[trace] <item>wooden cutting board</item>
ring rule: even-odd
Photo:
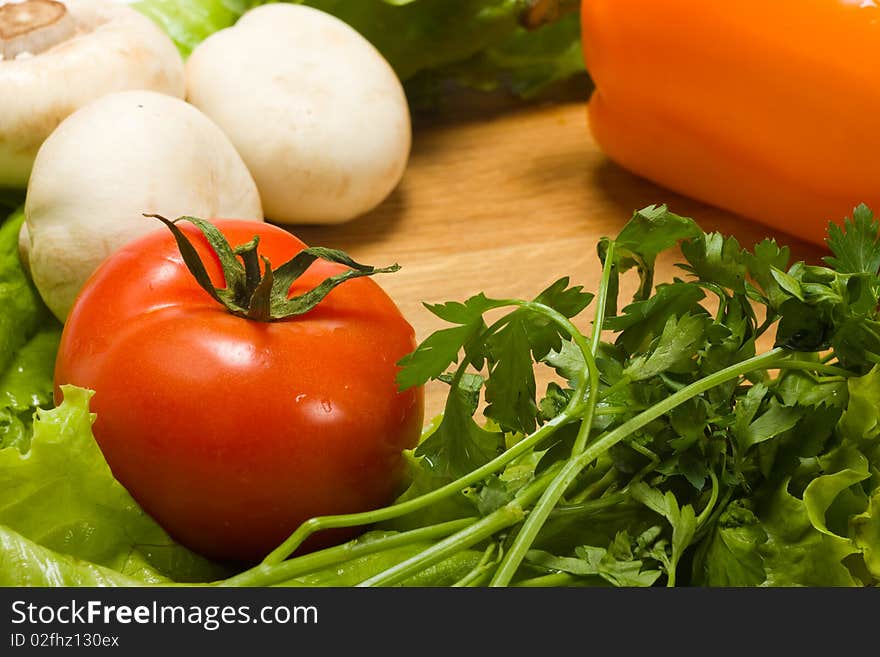
[[[583,97],[542,104],[445,111],[415,118],[413,150],[408,168],[398,189],[376,210],[342,226],[290,227],[305,243],[344,249],[361,262],[376,265],[400,263],[401,271],[377,278],[414,327],[418,341],[445,325],[421,305],[465,298],[483,290],[489,296],[530,298],[563,275],[593,291],[601,274],[595,246],[600,236],[614,236],[636,208],[664,202],[675,212],[695,218],[703,228],[734,235],[748,247],[768,235],[792,247],[793,257],[815,262],[825,253],[818,247],[678,195],[628,173],[603,156],[589,134]],[[427,418],[441,410],[446,388],[441,384],[429,384],[426,390]],[[667,257],[658,262],[657,283],[673,275],[676,257]]]

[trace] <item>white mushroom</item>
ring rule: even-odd
[[[39,146],[64,117],[88,102],[108,92],[131,89],[149,89],[182,98],[185,91],[183,61],[172,40],[149,19],[132,8],[111,0],[30,0],[4,4],[0,1],[0,187],[25,188],[33,161]]]
[[[69,115],[45,141],[37,154],[25,200],[25,222],[21,236],[22,254],[36,286],[49,308],[63,322],[83,283],[103,259],[131,239],[160,228],[156,219],[143,217],[143,213],[154,213],[173,218],[183,215],[193,215],[208,219],[221,217],[263,220],[262,209],[256,186],[246,166],[224,133],[199,111],[181,99],[150,91],[124,91],[106,95]]]
[[[228,134],[253,174],[261,194],[267,219],[281,223],[333,223],[347,221],[374,208],[397,186],[406,167],[411,143],[410,113],[402,86],[389,64],[370,43],[346,23],[324,12],[300,5],[273,3],[250,10],[233,26],[215,33],[197,46],[186,63],[187,99],[209,116]]]

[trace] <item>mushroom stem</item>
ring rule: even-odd
[[[64,4],[55,0],[26,0],[22,2],[3,4],[0,9],[0,59],[12,59],[20,55],[33,55],[42,52],[71,37],[76,30],[76,23]]]

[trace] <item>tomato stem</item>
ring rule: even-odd
[[[393,273],[401,268],[396,264],[380,268],[356,262],[343,251],[321,247],[308,247],[274,270],[269,260],[258,253],[259,239],[256,235],[250,242],[232,247],[219,229],[210,222],[196,217],[184,216],[171,220],[157,214],[146,214],[145,216],[159,219],[170,229],[178,245],[185,264],[199,285],[214,299],[234,315],[254,321],[272,322],[307,313],[320,303],[334,288],[350,279],[382,273]],[[182,221],[189,222],[199,229],[219,261],[225,281],[225,288],[215,287],[199,253],[188,236],[177,224]],[[291,285],[318,259],[342,265],[346,268],[325,279],[316,286],[298,295],[290,296]]]

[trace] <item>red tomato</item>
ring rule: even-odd
[[[186,267],[170,231],[161,228],[113,254],[87,282],[65,324],[55,371],[56,401],[63,383],[93,389],[94,434],[115,476],[133,496],[174,538],[200,553],[219,559],[258,560],[279,544],[303,521],[312,516],[362,511],[387,504],[397,491],[403,471],[402,451],[415,445],[423,422],[423,392],[420,388],[399,392],[396,386],[397,361],[415,347],[414,331],[385,292],[371,278],[353,278],[333,290],[317,307],[303,315],[275,322],[259,322],[234,316],[201,289]],[[295,236],[270,224],[230,220],[214,220],[233,247],[260,235],[259,251],[278,267],[306,246]],[[219,261],[200,232],[190,224],[178,223],[198,249],[216,287],[224,285]],[[291,287],[291,295],[310,289],[344,267],[319,260]]]

